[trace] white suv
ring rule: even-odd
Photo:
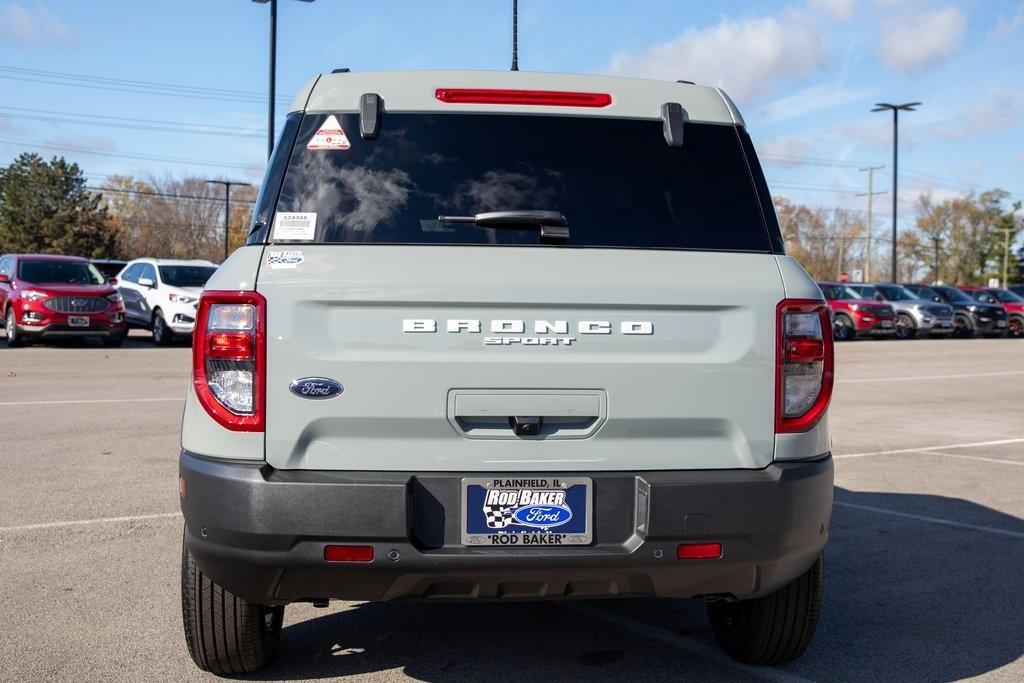
[[[191,335],[194,328],[197,302],[204,285],[216,270],[217,266],[211,262],[203,260],[175,260],[144,258],[129,262],[117,277],[117,287],[124,300],[126,317],[130,326],[152,329],[153,342],[158,345],[170,345],[176,335]]]

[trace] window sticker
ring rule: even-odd
[[[307,149],[312,150],[345,150],[350,149],[351,145],[340,123],[335,115],[330,115],[315,134],[307,145]]]
[[[293,240],[313,240],[315,236],[317,213],[275,213],[273,232],[273,239],[286,241]]]

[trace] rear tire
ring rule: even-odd
[[[8,347],[14,348],[24,346],[25,342],[17,330],[15,319],[15,314],[13,308],[9,308],[5,317],[6,342]]]
[[[252,673],[263,667],[274,657],[279,641],[282,627],[284,607],[257,605],[243,600],[209,579],[199,570],[183,542],[181,574],[181,588],[182,610],[185,638],[189,654],[200,669],[219,675]]]
[[[1024,336],[1024,317],[1018,316],[1011,316],[1008,322],[1008,334],[1012,337],[1020,337]]]
[[[806,650],[812,640],[820,612],[823,586],[823,559],[820,555],[812,567],[801,576],[773,593],[757,599],[732,603],[714,602],[707,605],[708,614],[715,637],[721,647],[736,660],[755,665],[780,665],[794,660]]]
[[[836,314],[833,326],[834,341],[847,341],[856,338],[856,328],[852,320],[844,314]]]
[[[896,331],[895,336],[899,339],[910,339],[914,338],[917,332],[916,325],[912,317],[907,314],[901,314],[897,316],[896,327]]]

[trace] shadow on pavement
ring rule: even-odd
[[[810,650],[784,671],[816,680],[912,680],[945,681],[981,675],[1018,660],[1024,653],[1024,538],[949,526],[840,505],[834,510],[831,541],[826,554],[826,594],[822,618]],[[551,603],[425,604],[421,602],[370,603],[286,626],[277,660],[257,678],[298,679],[377,673],[396,669],[421,680],[555,679],[564,680],[620,676],[633,679],[742,678],[744,673]],[[938,496],[857,492],[836,488],[837,502],[945,519],[1024,535],[1024,520],[963,500]],[[712,638],[699,601],[632,599],[591,603],[597,607],[707,645]]]

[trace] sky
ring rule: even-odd
[[[892,115],[869,112],[875,102],[922,102],[920,109],[900,117],[900,215],[909,222],[917,195],[926,192],[939,199],[997,187],[1024,197],[1024,1],[825,0],[737,2],[520,0],[520,70],[615,74],[716,84],[736,100],[760,155],[773,193],[813,206],[864,209],[868,166],[884,166],[873,174],[876,193],[891,190]],[[159,2],[131,0],[0,0],[0,164],[25,151],[62,155],[79,163],[95,186],[114,173],[162,177],[191,175],[259,183],[265,158],[269,6],[246,0],[181,0]],[[359,71],[436,68],[507,69],[510,62],[511,0],[396,1],[363,4],[346,0],[278,0],[278,126],[294,93],[309,76],[343,66]],[[888,222],[891,193],[875,196],[875,217]]]

